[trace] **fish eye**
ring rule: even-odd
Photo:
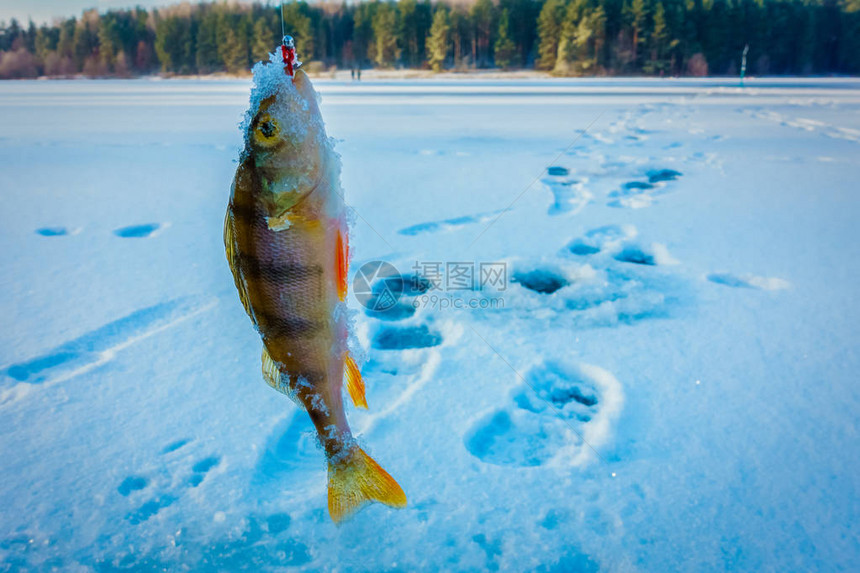
[[[275,125],[270,121],[266,121],[261,123],[259,127],[260,132],[267,138],[271,137],[275,134],[276,130]]]
[[[256,144],[263,147],[272,147],[278,143],[278,136],[280,131],[278,122],[267,113],[265,113],[259,116],[254,126],[253,137]]]

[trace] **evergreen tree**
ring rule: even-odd
[[[401,23],[401,31],[402,53],[405,64],[410,67],[415,67],[420,60],[418,60],[419,28],[416,0],[399,0],[396,5],[399,12],[399,19]],[[421,38],[425,38],[422,34]]]
[[[217,46],[219,58],[223,61],[224,66],[229,73],[237,74],[247,72],[249,65],[247,37],[242,35],[240,19],[225,13],[219,14],[218,31],[219,42]],[[161,59],[161,53],[158,58]]]
[[[220,57],[218,45],[218,38],[219,16],[215,9],[207,9],[201,19],[198,27],[195,50],[195,64],[199,73],[210,73],[223,68],[223,61]]]
[[[100,18],[98,29],[99,54],[104,64],[108,71],[112,70],[114,65],[119,42],[119,27],[116,20],[112,14],[107,14]]]
[[[550,70],[555,66],[558,54],[558,47],[565,10],[563,0],[547,0],[542,7],[538,20],[538,34],[539,40],[537,68],[545,70]]]
[[[646,18],[646,10],[644,0],[632,0],[628,12],[628,17],[632,35],[631,42],[631,62],[635,69],[638,69],[638,59],[639,55],[638,48],[642,38],[642,33]]]
[[[451,12],[449,17],[450,27],[450,33],[454,64],[456,66],[462,65],[470,49],[470,26],[468,14],[460,7],[454,7]]]
[[[557,75],[568,75],[577,73],[577,69],[581,64],[580,60],[583,54],[581,48],[582,43],[579,39],[582,34],[591,34],[586,21],[585,27],[581,25],[587,14],[587,0],[573,0],[566,8],[558,45],[558,51],[553,73]]]
[[[602,5],[598,5],[593,11],[590,16],[592,49],[593,51],[593,60],[592,71],[596,72],[599,69],[603,69],[605,60],[604,49],[606,42],[606,35],[607,15]]]
[[[667,67],[667,63],[665,59],[665,52],[668,45],[668,33],[665,12],[662,2],[658,2],[654,10],[652,30],[650,39],[651,49],[650,61],[645,67],[645,71],[649,73],[662,73],[666,71]]]
[[[454,66],[531,65],[560,74],[635,73],[737,74],[744,45],[749,44],[748,68],[751,74],[860,73],[860,0],[465,0],[440,0],[433,10],[428,0],[372,0],[349,4],[293,2],[283,5],[287,32],[296,39],[298,55],[303,61],[322,60],[327,65],[362,64],[421,66],[426,62],[434,69],[442,69],[452,59]],[[157,10],[91,10],[51,25],[20,24],[16,19],[0,27],[0,57],[4,63],[3,77],[85,73],[91,75],[150,73],[160,67],[164,73],[209,73],[223,70],[246,74],[254,59],[261,59],[276,46],[280,37],[279,9],[254,0],[231,2],[184,4]]]
[[[353,41],[353,51],[354,61],[347,62],[350,65],[362,65],[366,60],[375,60],[375,48],[373,44],[373,20],[378,3],[362,2],[356,7],[354,12]]]
[[[511,66],[516,47],[509,35],[509,17],[507,9],[503,9],[499,21],[498,33],[494,47],[495,53],[495,62],[497,66],[507,70]]]
[[[396,9],[390,3],[380,3],[373,18],[373,30],[375,38],[375,53],[374,60],[380,67],[390,67],[398,60],[400,55],[399,40],[399,26]]]
[[[85,13],[83,18],[77,24],[75,28],[72,43],[73,56],[78,69],[82,69],[85,62],[93,53],[97,46],[97,38],[95,38],[95,34],[91,31],[89,23],[92,19],[91,15]]]
[[[283,5],[285,27],[286,33],[294,38],[297,52],[300,56],[300,60],[309,62],[318,58],[317,49],[317,44],[314,33],[313,23],[308,13],[309,9],[308,5],[304,2],[292,2]]]
[[[63,22],[60,27],[59,39],[57,47],[58,54],[62,57],[72,58],[74,55],[74,37],[76,26],[76,20],[71,18]]]
[[[428,56],[428,62],[433,71],[438,72],[442,70],[449,50],[449,43],[450,27],[447,9],[443,6],[438,6],[434,14],[433,21],[429,34],[426,41],[426,49]]]
[[[37,30],[34,45],[34,52],[39,59],[44,60],[50,52],[56,49],[56,40],[52,33],[53,29],[43,25]]]
[[[490,62],[491,57],[490,50],[492,43],[492,38],[494,7],[491,0],[476,0],[471,9],[470,14],[470,18],[473,26],[472,51],[473,64],[479,67],[486,67]]]
[[[269,53],[276,49],[280,42],[270,20],[266,16],[261,16],[256,21],[254,25],[252,45],[252,56],[254,61],[268,61]]]

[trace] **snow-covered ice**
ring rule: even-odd
[[[0,83],[1,284],[0,383],[0,570],[387,571],[849,571],[860,559],[859,327],[860,221],[860,81],[847,79],[752,79],[743,90],[730,80],[466,80],[350,82],[316,80],[328,133],[339,140],[346,200],[355,210],[353,273],[365,261],[387,260],[407,276],[399,301],[387,312],[361,310],[355,331],[364,349],[369,411],[348,410],[359,440],[402,485],[410,501],[405,511],[373,505],[339,528],[326,516],[326,466],[306,414],[260,379],[260,343],[236,296],[221,241],[223,215],[242,135],[238,128],[247,105],[250,81],[29,81]],[[504,290],[430,285],[427,264],[504,264]]]

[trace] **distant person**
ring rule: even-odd
[[[354,82],[355,78],[355,68],[351,68],[351,78]]]
[[[361,81],[361,71],[360,67],[356,69],[357,80],[360,81]]]

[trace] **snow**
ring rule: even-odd
[[[742,90],[731,80],[464,80],[315,81],[328,134],[337,139],[347,202],[354,208],[352,274],[365,262],[385,259],[409,277],[433,263],[506,263],[505,289],[451,289],[411,280],[391,312],[368,312],[350,295],[370,409],[347,412],[360,444],[404,486],[410,506],[400,512],[375,504],[339,528],[326,515],[326,464],[306,414],[261,381],[260,342],[238,300],[221,246],[223,215],[241,143],[251,81],[30,81],[0,83],[0,187],[3,191],[0,360],[0,570],[11,570],[594,571],[848,571],[860,557],[858,498],[858,270],[860,81],[848,79],[751,79]]]

